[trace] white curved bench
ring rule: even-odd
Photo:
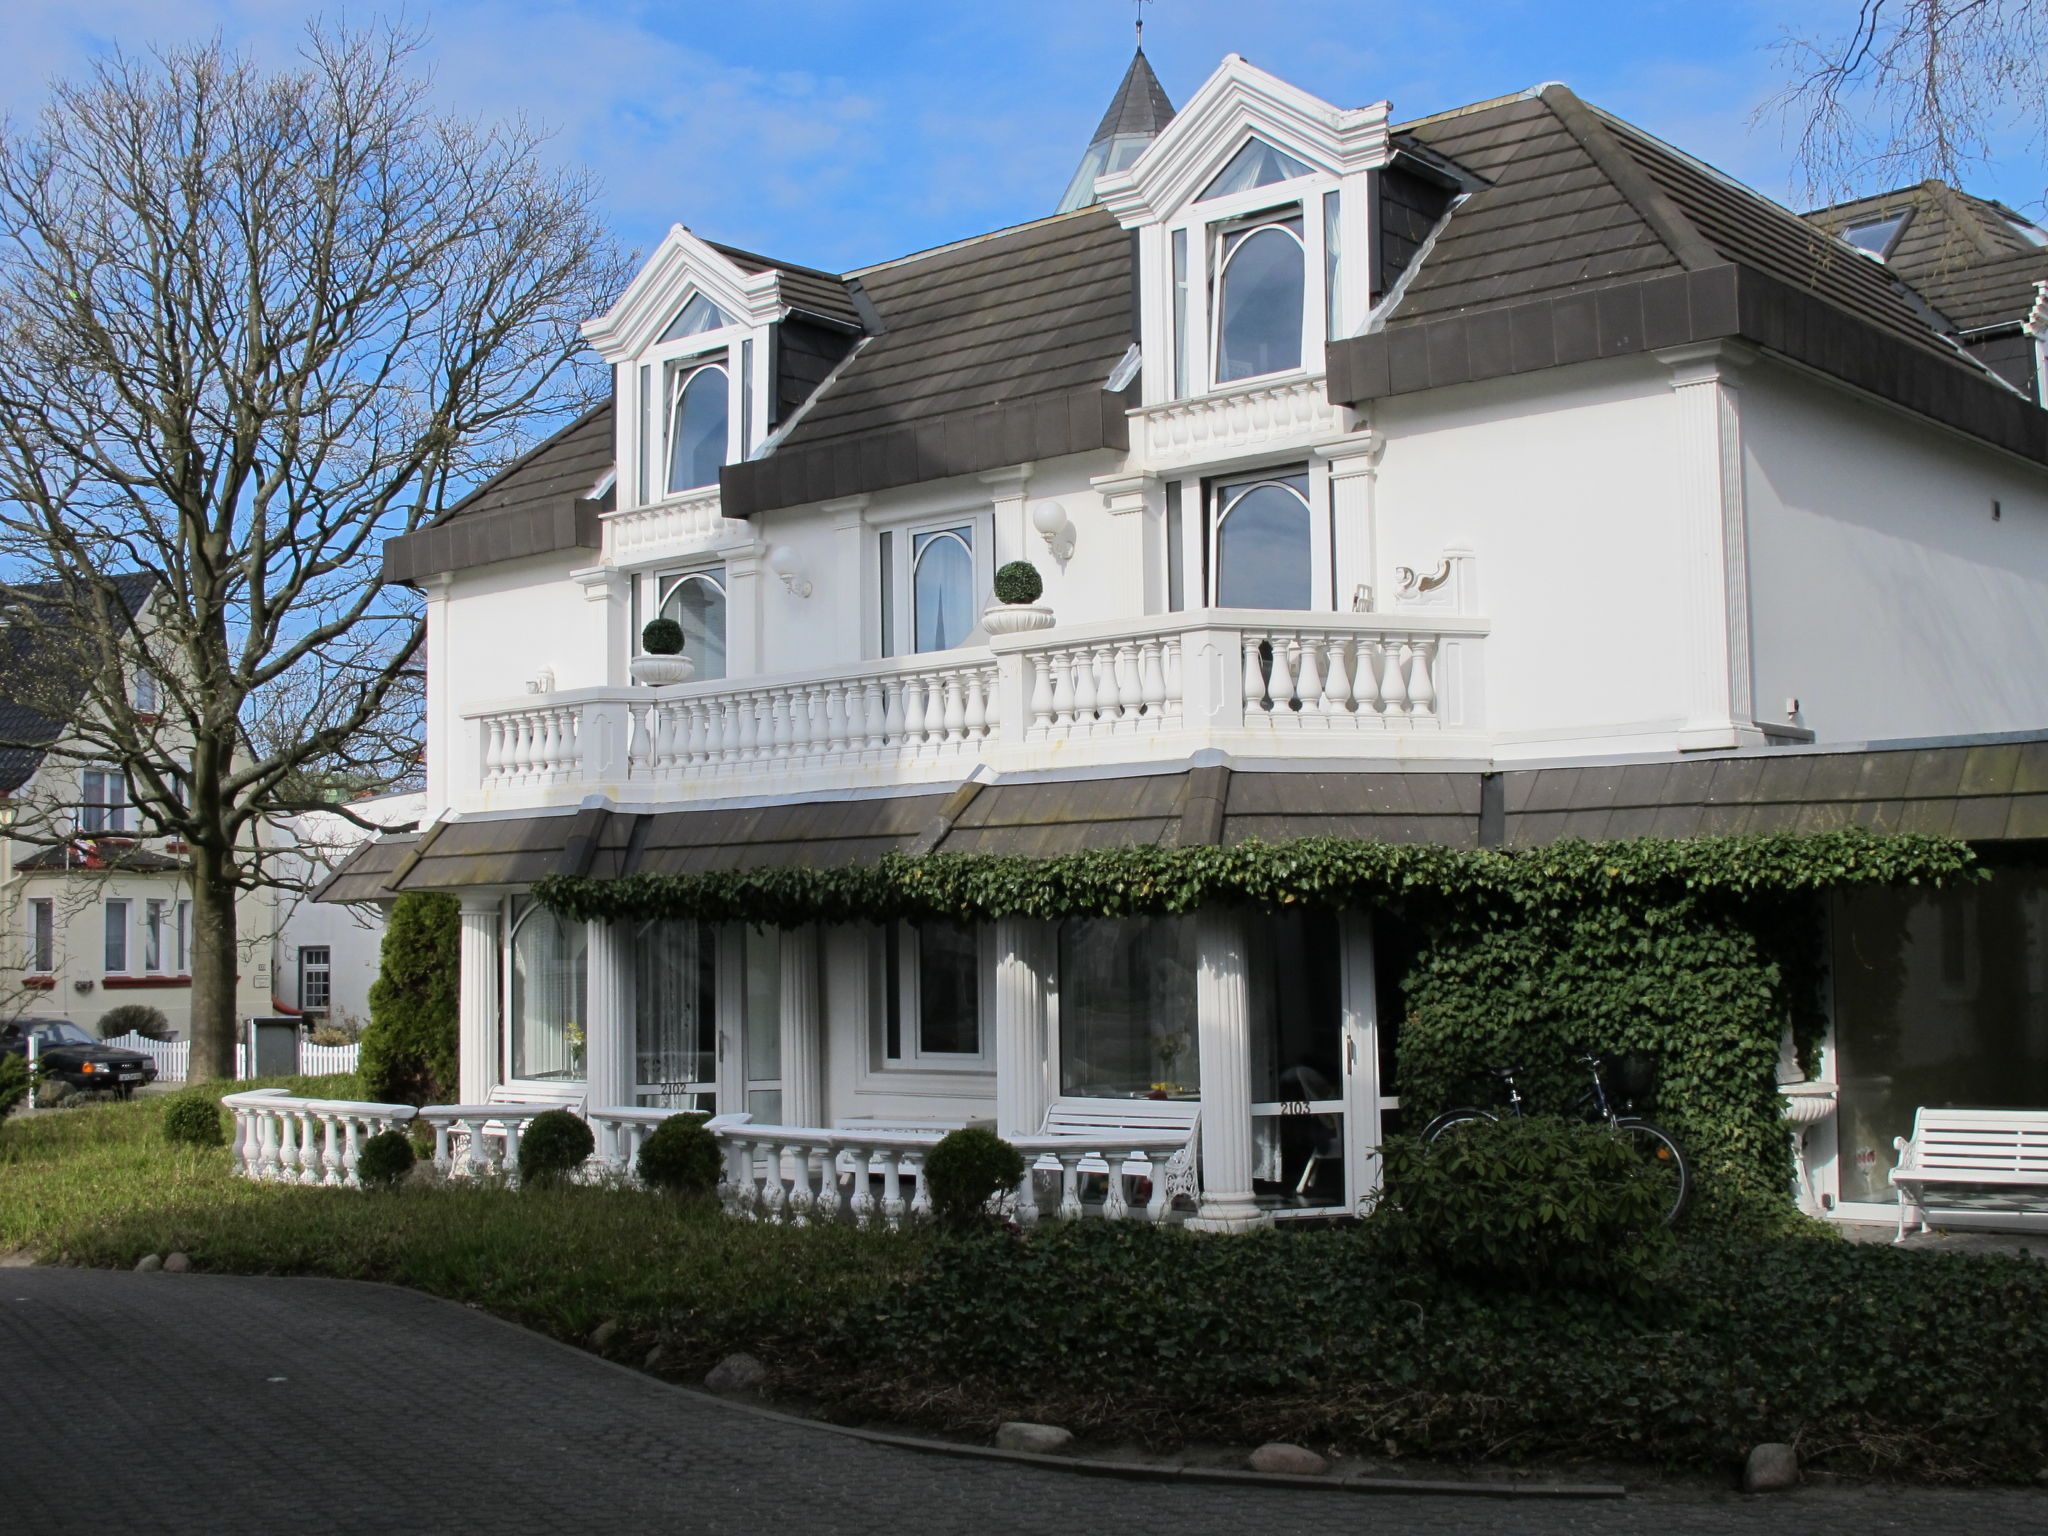
[[[1908,1236],[1908,1226],[1924,1232],[1929,1224],[1924,1192],[1931,1185],[1958,1185],[2048,1189],[2048,1110],[1942,1109],[1918,1108],[1911,1138],[1894,1138],[1901,1159],[1889,1175],[1889,1183],[1900,1192],[1898,1242]]]

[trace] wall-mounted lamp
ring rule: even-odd
[[[1044,500],[1037,503],[1031,508],[1030,517],[1033,528],[1043,537],[1051,557],[1063,567],[1073,554],[1075,546],[1075,531],[1064,507],[1058,501]]]
[[[772,571],[782,582],[789,593],[799,598],[808,598],[812,593],[812,584],[802,573],[796,552],[788,544],[779,544],[769,551],[768,560]]]

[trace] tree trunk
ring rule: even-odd
[[[235,1074],[237,955],[236,890],[220,852],[194,844],[191,850],[192,925],[189,1080],[231,1079]]]

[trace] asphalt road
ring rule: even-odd
[[[14,1536],[97,1533],[406,1533],[710,1533],[901,1536],[1114,1532],[1114,1536],[1370,1532],[1713,1535],[1721,1533],[2048,1533],[2048,1493],[1811,1488],[1772,1497],[1655,1493],[1609,1502],[1525,1502],[1129,1482],[918,1453],[754,1415],[658,1382],[471,1310],[398,1289],[336,1281],[0,1268],[0,1530]]]

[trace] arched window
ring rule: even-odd
[[[1301,367],[1305,297],[1305,256],[1301,219],[1298,215],[1239,230],[1224,236],[1220,271],[1215,376],[1221,384]]]
[[[722,366],[715,364],[700,367],[679,382],[671,413],[668,452],[667,493],[674,494],[717,483],[719,470],[726,458],[728,431],[728,374]]]
[[[971,526],[917,534],[913,540],[912,581],[915,651],[922,652],[950,649],[962,645],[977,622],[974,598],[975,572]]]
[[[1216,565],[1216,604],[1221,607],[1292,610],[1307,610],[1311,605],[1311,516],[1306,494],[1306,476],[1292,475],[1262,479],[1223,488],[1218,496],[1215,531]]]
[[[511,1047],[510,1074],[513,1078],[582,1082],[585,1077],[584,1031],[586,980],[585,928],[582,923],[569,921],[530,903],[516,918],[511,935],[507,1021]]]
[[[683,655],[695,662],[694,682],[726,678],[726,595],[722,580],[723,568],[714,571],[694,572],[678,578],[664,592],[659,614],[680,624],[684,634]]]

